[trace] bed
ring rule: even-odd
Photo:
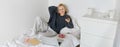
[[[50,38],[52,37],[47,37],[43,36],[40,34],[34,35],[34,30],[32,29],[30,30],[28,30],[23,33],[23,34],[16,38],[10,41],[4,42],[0,42],[0,47],[59,47],[58,40],[57,41],[56,37]],[[24,43],[25,38],[27,38],[28,37],[35,38],[40,41],[40,43],[36,45],[33,45]],[[78,32],[74,32],[74,34],[73,35],[77,37],[79,40],[80,38],[80,28],[78,24],[75,19],[75,18],[72,17],[72,18],[75,28],[74,29]],[[63,30],[64,32],[64,29]]]

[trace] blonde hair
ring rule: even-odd
[[[66,5],[62,3],[61,2],[58,6],[58,7],[63,6],[65,9],[65,13],[68,13],[68,9]]]

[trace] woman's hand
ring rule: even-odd
[[[65,35],[63,34],[58,34],[58,37],[63,38],[65,38]]]
[[[70,18],[66,18],[65,20],[68,24],[70,22]]]

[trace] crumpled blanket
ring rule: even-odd
[[[35,37],[35,38],[43,40],[46,38],[44,37],[40,37],[40,35],[36,36],[38,35],[34,36],[35,35],[32,36],[33,31],[32,33],[31,31],[33,30],[29,31],[27,31],[23,34],[17,38],[13,39],[14,40],[4,42],[0,42],[0,47],[57,47],[55,46],[50,44],[46,44],[47,42],[46,43],[42,43],[43,41],[39,44],[37,45],[29,45],[24,43],[24,38],[28,36]]]
[[[8,41],[10,42],[5,42],[1,43],[3,42],[0,43],[0,47],[56,47],[54,46],[49,45],[41,44],[34,46],[26,46],[28,45],[24,46],[26,45],[22,45],[18,43],[17,43],[14,41]]]

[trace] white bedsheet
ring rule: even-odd
[[[35,46],[22,44],[19,42],[11,41],[7,41],[9,42],[0,42],[0,47],[55,47],[55,46],[44,44],[41,43],[41,44]]]
[[[33,36],[31,34],[32,34],[31,30],[30,31],[26,32],[17,38],[16,38],[10,41],[6,41],[6,42],[0,42],[0,47],[57,47],[56,44],[50,42],[56,42],[57,40],[55,41],[55,40],[51,38],[52,40],[54,40],[54,41],[47,41],[47,40],[49,40],[50,38],[43,37],[39,35]],[[37,38],[38,40],[43,40],[43,41],[41,41],[41,43],[37,45],[33,46],[32,45],[28,45],[24,43],[24,39],[26,36],[28,36],[28,35],[32,37],[34,37]],[[46,41],[45,41],[46,40]]]

